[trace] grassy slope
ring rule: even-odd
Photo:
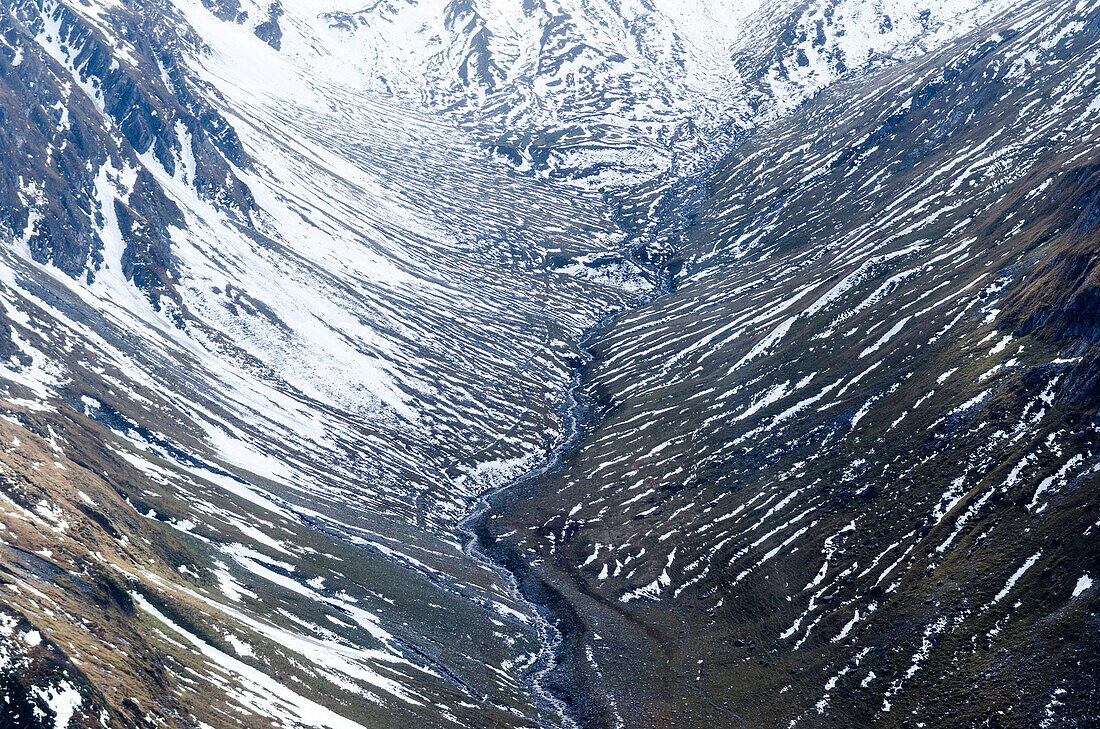
[[[1096,8],[1059,5],[1006,18],[953,48],[823,93],[789,120],[754,135],[732,158],[680,244],[687,266],[677,291],[618,320],[598,339],[586,395],[602,409],[599,423],[565,469],[502,508],[496,526],[586,618],[584,641],[596,661],[581,670],[609,717],[617,710],[629,726],[832,726],[988,726],[1088,725],[1099,693],[1094,590],[1070,598],[1080,576],[1099,573],[1095,412],[1095,296],[1097,117],[1088,107],[1098,90],[1090,65],[1099,41]],[[809,305],[851,275],[850,286],[815,310]],[[1012,589],[997,599],[1012,575],[1038,553]],[[629,599],[651,582],[661,597]],[[753,348],[778,329],[783,334],[750,358]]]

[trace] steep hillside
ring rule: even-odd
[[[557,394],[570,380],[580,331],[634,296],[641,279],[628,263],[602,255],[622,239],[599,200],[518,174],[489,158],[465,131],[415,108],[311,75],[235,22],[220,20],[200,6],[25,3],[3,8],[4,165],[2,274],[4,406],[10,433],[5,604],[14,620],[27,621],[41,638],[9,680],[48,693],[29,698],[48,716],[49,691],[73,698],[81,722],[105,707],[115,720],[233,725],[242,710],[249,726],[291,722],[434,725],[526,724],[554,702],[537,697],[524,675],[547,643],[544,627],[494,570],[467,557],[454,524],[482,490],[523,469],[558,425]],[[28,653],[21,628],[6,635],[13,656]]]
[[[1100,80],[1093,62],[1100,43],[1100,7],[1077,2],[1021,9],[927,57],[831,88],[789,118],[751,136],[721,169],[710,196],[676,246],[682,257],[674,291],[620,317],[593,340],[582,395],[590,410],[590,429],[560,472],[534,481],[500,503],[489,526],[533,570],[528,591],[554,607],[571,636],[563,648],[570,683],[590,687],[592,725],[657,726],[1086,726],[1096,719],[1100,671],[1094,580],[1100,571],[1095,313]]]

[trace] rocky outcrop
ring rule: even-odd
[[[144,165],[157,164],[169,175],[183,175],[203,197],[246,222],[253,204],[249,190],[233,171],[250,163],[233,129],[184,70],[180,48],[196,43],[153,6],[129,11],[119,8],[112,11],[114,39],[109,41],[99,28],[64,4],[21,0],[0,12],[0,120],[0,148],[6,160],[0,171],[0,222],[11,240],[27,247],[34,260],[55,265],[70,276],[93,275],[103,263],[104,205],[115,205],[115,196],[102,187],[101,173],[105,168],[138,170],[136,187],[118,203],[129,252],[123,266],[154,299],[164,292],[165,277],[145,275],[149,268],[138,260],[154,260],[162,272],[171,269],[169,225],[180,221]],[[193,169],[181,170],[182,160],[193,160]]]

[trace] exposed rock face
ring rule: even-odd
[[[0,54],[5,122],[0,138],[6,154],[2,172],[3,221],[12,238],[27,246],[34,261],[53,264],[70,276],[93,275],[103,263],[102,216],[101,186],[110,182],[100,175],[144,169],[140,157],[147,155],[171,177],[177,174],[178,159],[189,159],[193,167],[179,173],[188,176],[198,192],[224,211],[246,218],[253,204],[248,188],[236,176],[230,166],[245,167],[250,164],[233,129],[205,96],[211,92],[187,77],[181,67],[181,48],[199,41],[168,23],[171,17],[139,8],[114,7],[97,17],[109,23],[99,26],[63,2],[15,2],[0,15],[0,27],[6,46]],[[156,240],[156,267],[166,271],[170,260],[168,226],[180,223],[180,215],[147,171],[141,171],[123,204],[122,233],[128,260],[149,259],[150,241]],[[142,275],[138,283],[155,301],[164,293],[162,275]],[[137,232],[132,221],[141,218],[143,231]],[[133,263],[125,263],[127,279],[132,276]]]

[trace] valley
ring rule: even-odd
[[[1100,4],[1086,0],[584,2],[149,0],[13,0],[0,8],[0,652],[1,724],[19,727],[500,727],[1091,726],[1100,691],[1098,504],[1096,261],[1100,215]]]

